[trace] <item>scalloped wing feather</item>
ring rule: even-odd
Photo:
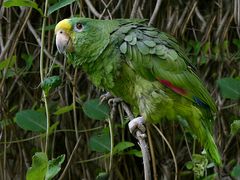
[[[120,50],[122,54],[126,55],[128,64],[137,72],[142,76],[152,81],[157,80],[164,85],[171,89],[175,92],[185,97],[195,103],[195,104],[204,108],[209,107],[212,111],[216,111],[215,105],[207,90],[203,86],[201,81],[193,71],[194,69],[185,53],[174,38],[169,35],[159,31],[155,28],[151,27],[147,27],[142,24],[137,24],[133,22],[133,23],[126,24],[118,29],[112,36],[123,37],[120,43]]]

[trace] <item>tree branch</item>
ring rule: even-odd
[[[150,161],[150,156],[148,148],[148,143],[147,145],[146,139],[147,135],[140,130],[136,130],[136,132],[135,136],[138,141],[139,146],[140,146],[143,157],[144,171],[145,180],[151,180],[151,176]],[[123,102],[121,103],[124,110],[127,114],[131,121],[132,120],[134,119],[134,117],[128,106],[124,103]]]

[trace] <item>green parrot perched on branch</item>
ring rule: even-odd
[[[131,20],[127,19],[109,20],[99,20],[74,17],[76,18],[66,19],[61,21],[55,26],[56,44],[59,52],[66,53],[70,62],[76,67],[81,67],[88,75],[90,79],[97,87],[101,87],[108,91],[112,94],[121,98],[132,106],[137,109],[141,117],[135,119],[129,126],[131,132],[145,121],[152,123],[159,123],[163,118],[170,119],[179,119],[179,117],[186,119],[190,129],[204,147],[208,154],[215,163],[221,165],[221,159],[217,147],[211,134],[210,128],[212,119],[211,112],[215,112],[216,108],[214,103],[208,92],[194,72],[189,60],[182,48],[178,44],[174,38],[167,34],[162,32],[155,28],[146,26],[143,20]]]

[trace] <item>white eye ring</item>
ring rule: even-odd
[[[83,25],[82,24],[78,22],[78,23],[75,24],[74,28],[75,32],[81,32],[83,29]]]

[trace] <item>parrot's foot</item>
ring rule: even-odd
[[[102,104],[103,101],[108,101],[108,104],[114,106],[123,101],[121,100],[123,99],[116,97],[115,97],[108,92],[107,93],[100,96],[100,100]]]
[[[136,132],[139,131],[140,131],[143,136],[145,136],[142,138],[145,138],[146,134],[145,133],[146,129],[144,125],[145,122],[143,117],[139,117],[135,118],[128,123],[129,130],[131,133],[132,134],[136,137]]]
[[[114,97],[108,100],[108,102],[109,105],[115,106],[119,103],[123,101],[122,99],[117,97]]]
[[[108,92],[100,96],[100,100],[101,104],[103,101],[107,101],[111,99],[111,98],[115,98]]]

